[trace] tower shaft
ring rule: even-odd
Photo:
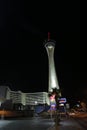
[[[52,41],[47,41],[45,45],[47,52],[48,56],[48,60],[49,72],[49,81],[48,88],[48,92],[52,92],[52,90],[56,88],[57,89],[59,89],[59,84],[58,83],[56,71],[55,66],[54,59],[54,55],[55,43]]]

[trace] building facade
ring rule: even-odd
[[[31,106],[40,104],[45,105],[43,104],[48,104],[49,105],[50,104],[48,94],[47,92],[41,92],[29,93],[25,93],[21,91],[13,91],[7,86],[0,86],[0,104],[4,103],[6,100],[11,100],[13,104],[22,104],[23,106],[30,105]]]

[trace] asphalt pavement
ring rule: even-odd
[[[84,127],[76,120],[73,118],[69,118],[65,119],[67,118],[62,118],[59,124],[60,125],[55,126],[57,125],[55,125],[49,129],[47,130],[87,130],[87,127],[84,126]],[[87,124],[87,123],[86,122],[86,124]]]
[[[54,119],[46,119],[38,117],[33,118],[35,117],[31,118],[29,118],[21,119],[23,118],[19,119],[13,119],[7,120],[9,119],[4,120],[6,119],[1,119],[0,122],[0,130],[19,130],[19,129],[23,130],[27,129],[25,130],[87,130],[87,117],[85,118],[81,118],[77,119],[79,118],[67,117],[62,117],[59,123],[59,125],[55,125]]]

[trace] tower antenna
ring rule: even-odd
[[[48,42],[50,39],[50,32],[48,32]]]

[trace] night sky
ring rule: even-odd
[[[50,32],[51,38],[56,41],[55,51],[54,55],[56,70],[60,87],[62,92],[63,97],[68,97],[73,99],[76,98],[81,98],[87,96],[87,65],[86,61],[87,57],[87,50],[84,32],[81,32],[82,25],[80,19],[80,10],[79,3],[61,3],[63,2],[57,3],[51,3],[42,2],[38,3],[36,2],[32,3],[28,3],[28,1],[11,0],[5,1],[5,2],[1,0],[0,3],[0,85],[8,85],[13,90],[20,90],[24,92],[28,92],[47,91],[48,89],[48,59],[46,50],[43,43],[46,38],[47,40],[47,33]]]

